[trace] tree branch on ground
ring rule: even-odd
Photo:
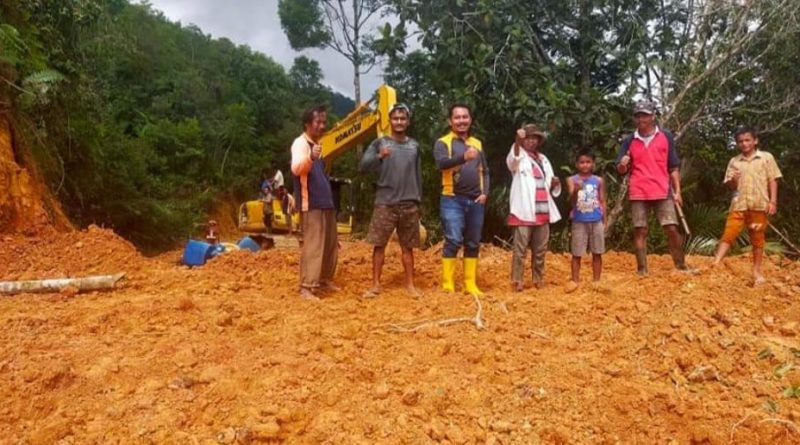
[[[476,295],[472,294],[477,309],[474,317],[462,317],[433,320],[427,320],[393,323],[386,324],[386,329],[392,332],[397,332],[401,333],[408,332],[415,332],[433,326],[447,326],[459,323],[470,323],[475,325],[476,329],[482,330],[486,327],[482,317],[482,304],[480,298]]]

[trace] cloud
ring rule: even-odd
[[[324,73],[325,81],[332,89],[350,97],[354,97],[353,74],[352,65],[342,56],[332,50],[311,49],[300,52],[293,50],[281,27],[278,12],[278,0],[150,0],[151,7],[163,12],[166,17],[173,21],[179,21],[184,25],[195,24],[205,33],[217,38],[226,37],[235,43],[247,45],[253,49],[269,56],[288,70],[291,66],[295,57],[305,55],[318,61]],[[375,67],[370,73],[362,76],[362,97],[368,97],[382,82],[380,67]]]

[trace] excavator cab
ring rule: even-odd
[[[280,199],[275,198],[271,202],[273,209],[270,230],[268,231],[263,220],[263,207],[265,203],[260,200],[248,201],[240,205],[238,216],[238,226],[240,231],[253,236],[268,236],[272,234],[288,234],[300,231],[300,213],[296,210],[291,216],[291,225],[288,215],[283,212]],[[353,216],[355,210],[352,180],[345,178],[330,178],[330,182],[337,216],[337,234],[352,234]]]
[[[238,226],[239,230],[248,234],[257,235],[262,235],[268,233],[286,233],[299,231],[300,225],[300,217],[298,211],[291,215],[291,226],[289,223],[289,216],[283,213],[280,199],[273,199],[271,203],[273,209],[271,225],[269,232],[263,221],[264,202],[260,200],[248,201],[240,205],[238,215]]]

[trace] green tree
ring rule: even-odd
[[[257,176],[266,165],[283,168],[288,164],[288,145],[299,129],[299,117],[303,104],[331,99],[319,90],[297,90],[292,77],[272,59],[224,39],[213,39],[194,26],[184,27],[170,21],[146,4],[131,4],[124,0],[82,0],[67,2],[45,0],[1,1],[0,6],[0,99],[14,124],[20,149],[36,162],[72,220],[81,226],[92,223],[110,226],[145,249],[163,249],[191,234],[193,225],[202,221],[215,196],[225,195],[244,200],[257,194]]]
[[[414,129],[428,145],[443,128],[444,109],[454,99],[475,103],[476,132],[487,141],[495,189],[486,226],[490,235],[503,232],[502,218],[507,211],[501,186],[508,180],[503,161],[514,128],[526,120],[544,124],[550,135],[545,151],[555,163],[570,171],[572,149],[587,144],[597,149],[601,166],[612,188],[612,196],[623,198],[626,190],[611,166],[623,134],[630,131],[630,106],[635,99],[653,97],[663,104],[662,122],[676,131],[685,166],[688,201],[722,208],[728,195],[717,180],[729,156],[733,127],[748,121],[768,130],[763,142],[771,144],[769,132],[797,132],[797,82],[777,80],[797,78],[785,70],[798,41],[798,3],[785,0],[739,3],[696,0],[635,1],[629,0],[586,0],[530,2],[519,0],[438,0],[432,1],[394,0],[393,8],[403,24],[411,24],[422,49],[405,55],[389,39],[380,46],[390,61],[386,77],[405,94],[416,110]],[[612,245],[627,246],[628,221],[612,231]],[[791,148],[782,145],[777,154],[784,163]]]
[[[296,57],[289,73],[294,89],[310,99],[312,103],[326,103],[331,101],[331,90],[322,84],[323,74],[319,63],[315,60],[310,59],[304,56]]]
[[[278,9],[282,27],[294,49],[316,48],[330,48],[347,59],[353,67],[353,83],[356,104],[361,102],[361,76],[370,70],[374,65],[374,60],[369,53],[370,49],[366,39],[372,32],[371,22],[385,7],[385,0],[279,0]]]

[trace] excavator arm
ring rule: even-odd
[[[390,133],[391,129],[389,117],[389,112],[396,101],[396,89],[383,84],[370,101],[361,104],[352,112],[336,124],[321,137],[322,156],[329,170],[333,161],[347,151],[376,138]]]
[[[337,158],[359,145],[391,132],[389,112],[396,102],[396,90],[383,84],[368,102],[359,104],[357,108],[336,124],[321,137],[322,155],[328,171]],[[263,210],[265,203],[258,201],[249,201],[241,205],[239,211],[239,230],[254,236],[264,236],[269,232],[263,220]],[[270,230],[281,233],[291,232],[299,227],[299,215],[296,213],[291,216],[283,214],[280,201],[276,199],[271,203],[273,209]],[[351,183],[349,179],[330,178],[335,195],[341,193],[341,188]],[[350,212],[347,222],[337,222],[338,233],[350,233],[352,229],[352,215]]]

